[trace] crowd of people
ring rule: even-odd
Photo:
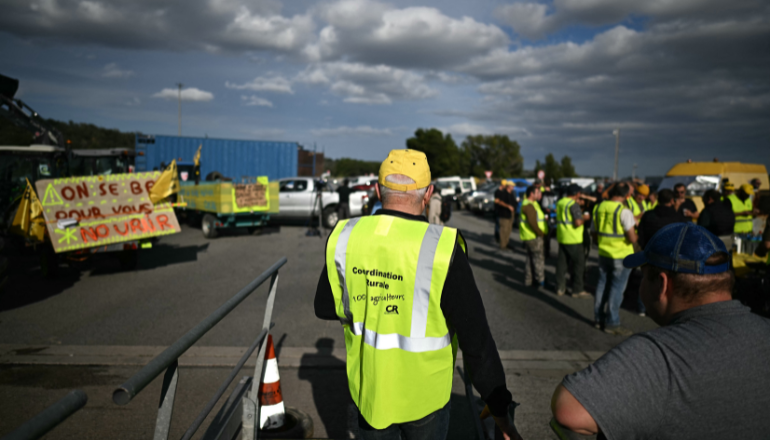
[[[572,273],[572,297],[591,298],[584,290],[585,236],[593,236],[599,247],[599,275],[594,308],[596,326],[610,334],[631,335],[590,366],[565,377],[553,392],[551,428],[562,439],[589,434],[608,439],[690,439],[767,438],[766,408],[770,405],[770,376],[765,373],[770,359],[770,322],[732,298],[735,279],[731,266],[732,236],[744,233],[754,214],[751,185],[743,185],[732,193],[710,191],[703,194],[704,209],[699,211],[682,185],[654,192],[644,185],[620,181],[589,195],[573,184],[558,201],[543,201],[543,193],[555,193],[539,182],[527,189],[519,207],[505,181],[495,192],[496,232],[501,248],[505,250],[519,208],[519,235],[526,252],[525,284],[544,287],[545,244],[553,235],[548,213],[555,211],[555,234],[558,246],[556,294],[567,294],[566,274]],[[314,302],[317,318],[340,322],[345,335],[349,391],[358,411],[359,434],[364,440],[443,439],[448,435],[451,404],[450,398],[458,345],[471,379],[486,405],[481,417],[492,417],[500,431],[496,438],[521,439],[515,424],[516,407],[469,262],[466,242],[459,230],[441,224],[442,198],[435,195],[426,155],[415,150],[393,150],[382,163],[375,191],[383,207],[372,215],[340,221],[329,236]],[[637,268],[643,272],[638,303],[660,328],[635,335],[620,327],[619,308],[629,273]]]

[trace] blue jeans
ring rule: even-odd
[[[623,268],[623,259],[612,259],[607,257],[599,256],[599,277],[596,289],[594,310],[596,323],[606,328],[611,327],[616,327],[620,325],[620,320],[619,311],[627,284],[631,269]],[[608,313],[604,311],[608,308]]]
[[[379,430],[372,427],[367,423],[360,413],[358,418],[360,437],[365,440],[445,440],[448,433],[451,406],[449,402],[444,407],[416,421],[399,424],[394,424]]]

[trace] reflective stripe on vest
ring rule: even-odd
[[[734,233],[748,233],[753,231],[753,219],[751,215],[736,215],[735,220]],[[732,194],[727,197],[731,204],[734,213],[749,211],[753,211],[753,204],[750,197],[743,201],[735,194]]]
[[[534,203],[528,199],[525,198],[522,203],[522,208],[520,216],[519,236],[522,241],[528,241],[537,238],[537,235],[528,223],[523,208],[528,205],[533,205],[534,208],[537,214],[537,222],[538,226],[542,232],[547,233],[548,229],[544,214],[538,203]]]
[[[598,205],[594,208],[594,217],[595,225],[598,236],[599,255],[609,258],[616,259],[622,259],[633,253],[633,246],[625,237],[620,217],[623,207],[621,203],[608,200]]]
[[[465,243],[456,229],[385,215],[377,215],[340,222],[329,237],[326,253],[326,267],[336,267],[337,271],[327,271],[335,302],[335,309],[344,327],[347,356],[347,374],[351,397],[368,423],[379,430],[393,424],[418,420],[443,407],[449,401],[457,344],[440,307],[442,293],[456,243],[465,251]]]
[[[576,203],[574,199],[566,198],[566,197],[558,201],[556,206],[557,212],[557,241],[561,244],[581,244],[583,241],[583,236],[584,226],[574,227],[574,219],[572,218],[571,207]]]

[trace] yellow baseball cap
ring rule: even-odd
[[[507,186],[508,184],[508,180],[504,179],[502,179],[500,184],[503,186]]]
[[[409,191],[424,188],[431,184],[431,174],[426,155],[422,152],[414,150],[404,149],[406,150],[391,150],[388,156],[382,163],[379,170],[379,184],[385,187],[398,191]],[[417,182],[413,184],[400,184],[386,181],[386,177],[394,174],[398,174],[406,176]]]
[[[514,182],[510,180],[506,180],[505,183],[506,186],[515,186],[515,182]]]
[[[723,186],[724,190],[727,190],[734,191],[734,184],[730,182],[725,182]]]
[[[646,184],[641,184],[636,187],[636,191],[640,194],[646,196],[648,196],[650,191],[649,186],[645,185]]]
[[[742,184],[740,187],[741,190],[748,195],[754,195],[754,189],[752,185],[748,184]]]

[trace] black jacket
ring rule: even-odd
[[[644,213],[640,221],[638,228],[638,244],[643,249],[655,233],[665,226],[674,223],[691,221],[672,207],[662,205],[658,205],[654,209]]]
[[[497,349],[489,328],[483,303],[465,252],[456,243],[451,263],[444,285],[441,300],[441,309],[450,327],[456,331],[460,348],[463,353],[463,358],[471,375],[473,383],[494,416],[503,416],[512,400],[511,394],[506,387],[505,374]],[[314,304],[316,317],[326,320],[338,320],[333,296],[325,264],[319,279]],[[414,216],[397,211],[381,209],[373,215],[389,215],[415,221],[427,222],[424,216]]]
[[[698,219],[698,225],[703,227],[718,236],[730,235],[734,232],[735,218],[735,214],[731,206],[718,201],[710,204],[704,208]]]

